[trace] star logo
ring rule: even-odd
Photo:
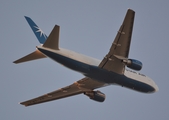
[[[46,39],[47,37],[43,31],[37,26],[35,26],[33,27],[37,29],[37,31],[35,31],[40,33],[40,37],[43,35]]]

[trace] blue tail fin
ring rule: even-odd
[[[33,31],[37,38],[41,44],[44,44],[47,38],[47,35],[35,24],[31,18],[25,16],[25,18]]]

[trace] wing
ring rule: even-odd
[[[132,32],[134,21],[135,12],[133,10],[129,9],[128,10],[125,17],[123,22],[119,30],[111,47],[109,52],[104,58],[100,64],[99,67],[107,70],[110,71],[117,72],[115,73],[123,74],[125,66],[121,61],[122,60],[118,58],[128,58],[129,51],[130,47],[131,38],[132,36]]]
[[[59,99],[75,95],[83,93],[87,91],[92,91],[94,89],[105,86],[105,84],[97,81],[93,80],[90,78],[85,77],[85,78],[82,79],[68,86],[57,90],[46,94],[36,98],[23,102],[19,103],[26,106],[34,105],[35,104],[39,104],[41,103],[50,101]]]

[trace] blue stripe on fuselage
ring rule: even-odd
[[[87,76],[94,79],[108,83],[114,83],[114,79],[116,79],[116,77],[120,76],[122,76],[116,73],[107,71],[96,66],[87,64],[70,58],[53,52],[51,51],[46,50],[41,48],[38,48],[40,51],[52,59],[61,64],[69,68],[78,72],[80,72],[86,76]],[[111,77],[110,74],[110,72],[111,73]],[[110,79],[111,78],[111,81]]]
[[[65,66],[69,68],[78,72],[80,72],[86,76],[98,81],[110,84],[118,84],[118,85],[126,87],[137,91],[144,92],[153,92],[155,89],[151,86],[142,82],[137,81],[133,79],[129,78],[124,75],[122,75],[115,73],[114,72],[105,70],[100,68],[96,66],[91,65],[78,61],[62,55],[40,48],[38,48],[40,51],[52,59]]]
[[[72,59],[62,55],[43,49],[39,48],[37,49],[39,50],[50,58],[59,63],[63,65],[64,65],[64,66],[76,71],[80,72],[84,74],[89,72],[89,65],[78,61]]]

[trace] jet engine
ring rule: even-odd
[[[103,102],[104,101],[106,96],[105,95],[105,94],[99,91],[91,91],[83,93],[89,97],[89,98],[98,102]]]
[[[142,63],[140,61],[133,59],[124,59],[123,62],[127,67],[133,69],[134,70],[138,70],[138,71],[142,69]]]

